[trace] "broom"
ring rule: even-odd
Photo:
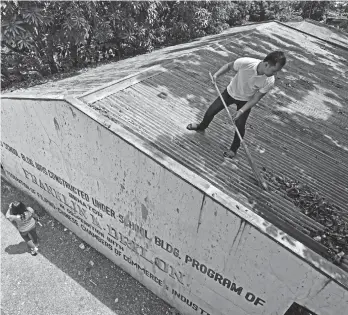
[[[247,146],[245,142],[241,136],[237,127],[234,122],[226,104],[218,88],[216,83],[213,78],[212,74],[209,72],[211,79],[214,84],[216,89],[223,104],[227,112],[232,124],[235,128],[237,134],[245,150],[248,160],[259,186],[265,190],[268,191],[268,187],[266,183],[262,178],[252,158]]]

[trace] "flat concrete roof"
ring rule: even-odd
[[[222,153],[232,142],[234,131],[225,112],[219,114],[203,135],[186,130],[186,125],[191,122],[199,121],[208,107],[218,97],[210,81],[209,70],[213,73],[226,63],[242,56],[262,58],[271,50],[283,50],[288,58],[287,64],[276,80],[276,87],[252,111],[247,124],[246,140],[252,155],[260,169],[296,180],[308,185],[321,196],[341,208],[341,218],[348,224],[348,93],[347,89],[348,75],[347,50],[333,45],[280,23],[272,22],[234,28],[222,34],[206,37],[190,43],[176,46],[94,69],[75,77],[42,85],[21,91],[16,91],[6,95],[70,95],[75,96],[109,119],[120,124],[147,142],[150,147],[155,147],[208,181],[228,195],[242,203],[312,249],[324,255],[326,247],[308,237],[317,231],[323,231],[325,226],[301,212],[290,199],[279,193],[271,183],[272,192],[266,194],[257,186],[243,149],[240,149],[238,159],[232,162],[224,160]],[[230,76],[226,75],[217,81],[222,91],[229,84]],[[341,267],[348,271],[348,263],[345,257]]]

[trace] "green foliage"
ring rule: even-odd
[[[270,10],[270,6],[268,2],[266,1],[256,1],[252,2],[251,7],[249,13],[250,15],[249,20],[255,22],[257,22],[267,20],[274,19],[274,15],[272,11]]]
[[[262,21],[274,19],[289,20],[296,12],[306,17],[310,14],[312,18],[320,18],[327,7],[327,2],[246,1],[83,1],[1,1],[1,10],[2,88],[6,87],[17,81],[26,80],[29,74],[33,73],[38,76],[70,71],[74,68],[84,67],[105,60],[120,59],[148,52],[160,47],[186,42],[210,34],[217,34],[232,26],[240,25],[248,21]],[[348,8],[343,4],[338,6],[342,12]]]
[[[348,20],[344,21],[339,24],[339,28],[344,31],[347,32],[348,32]]]
[[[334,13],[332,15],[344,16],[348,16],[348,2],[346,1],[335,1],[330,3],[329,7],[330,13]]]
[[[303,1],[305,2],[301,2],[302,16],[304,18],[308,18],[314,20],[320,21],[323,20],[329,9],[330,3],[330,1]]]

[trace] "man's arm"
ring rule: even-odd
[[[239,111],[243,112],[242,113],[248,110],[254,106],[273,88],[274,84],[274,76],[273,79],[268,80],[265,85],[258,90],[253,96]]]
[[[262,93],[258,91],[257,91],[249,101],[240,109],[237,112],[234,119],[236,120],[245,112],[254,106],[260,101],[262,97],[263,97],[268,93]]]
[[[221,67],[213,76],[213,77],[216,82],[217,77],[218,77],[230,71],[232,71],[236,73],[236,72],[233,67],[234,63],[235,62],[231,62],[229,63],[228,63]]]

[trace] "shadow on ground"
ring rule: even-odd
[[[40,255],[44,256],[47,260],[65,273],[80,285],[87,290],[118,315],[146,315],[155,314],[160,315],[169,314],[170,306],[153,294],[128,274],[118,267],[105,257],[79,239],[56,220],[49,215],[38,203],[25,193],[17,189],[2,178],[1,181],[1,211],[4,216],[10,203],[18,199],[33,208],[42,218],[41,220],[43,227],[37,226],[37,230],[40,243]],[[4,249],[5,253],[2,255],[30,255],[24,242],[8,246]],[[86,248],[83,250],[78,247],[83,242]],[[90,265],[91,260],[95,265]],[[118,301],[114,302],[117,297]]]
[[[17,244],[13,245],[11,245],[7,246],[4,250],[5,250],[5,252],[11,255],[14,255],[28,253],[28,247],[27,245],[24,241]]]

